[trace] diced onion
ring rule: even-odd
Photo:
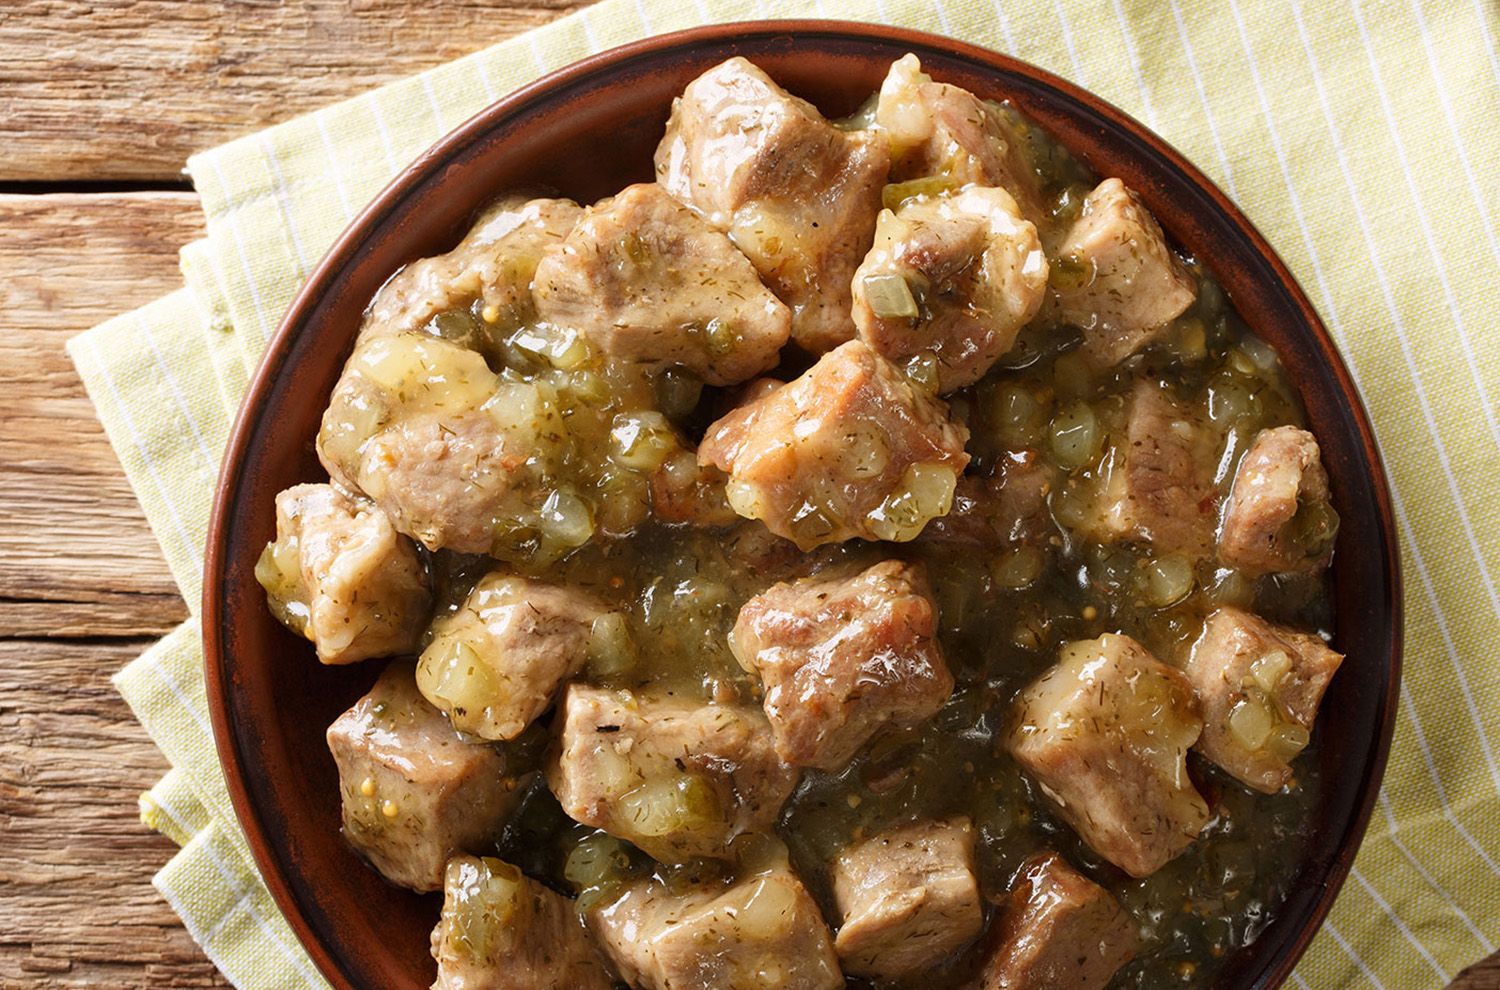
[[[879,539],[903,543],[915,538],[930,519],[950,511],[957,475],[950,466],[939,463],[917,463],[908,467],[897,487],[869,517],[870,528]]]
[[[543,504],[540,514],[540,525],[547,537],[565,547],[577,547],[588,541],[594,530],[593,514],[589,505],[576,495],[561,488],[552,492]]]
[[[692,773],[652,780],[623,795],[619,800],[615,815],[621,826],[633,834],[651,837],[670,835],[675,832],[703,827],[719,818],[718,797],[713,785],[704,778]]]
[[[1257,659],[1250,667],[1250,680],[1268,694],[1274,693],[1292,667],[1292,660],[1285,651],[1276,650]]]
[[[1182,555],[1172,554],[1150,560],[1143,569],[1143,592],[1149,603],[1157,607],[1165,607],[1186,597],[1194,588],[1194,575],[1191,563]]]
[[[1279,726],[1271,733],[1266,745],[1267,752],[1272,758],[1284,763],[1289,762],[1304,750],[1310,741],[1310,733],[1303,726],[1293,723],[1287,723]]]
[[[751,940],[769,940],[785,932],[793,921],[797,905],[795,892],[790,885],[774,877],[766,877],[754,886],[745,902],[734,910],[735,926],[742,935]]]
[[[1261,700],[1246,698],[1238,703],[1231,711],[1229,717],[1229,728],[1232,735],[1246,748],[1253,751],[1259,751],[1267,742],[1275,726],[1275,717]]]
[[[587,669],[590,676],[605,679],[617,677],[629,672],[637,663],[637,651],[625,616],[617,612],[609,612],[594,619],[591,625],[588,647]]]
[[[898,318],[916,318],[919,314],[917,303],[905,278],[898,274],[865,275],[862,281],[865,298],[874,315],[879,319]]]
[[[1097,456],[1102,436],[1097,419],[1091,407],[1085,402],[1074,402],[1059,412],[1052,421],[1050,440],[1053,454],[1059,464],[1065,468],[1072,469],[1087,465]]]
[[[666,418],[659,412],[648,410],[617,414],[611,430],[612,457],[623,466],[640,471],[655,471],[678,445],[675,434]]]
[[[421,655],[416,668],[416,680],[421,693],[431,702],[448,713],[453,726],[461,731],[480,733],[486,724],[488,710],[503,701],[500,687],[490,667],[473,647],[458,637],[440,633]]]

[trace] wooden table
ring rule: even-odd
[[[189,153],[462,55],[565,14],[588,0],[422,0],[315,0],[283,6],[228,0],[13,0],[0,9],[0,686],[0,988],[41,987],[149,988],[226,986],[149,882],[176,847],[138,822],[135,798],[168,768],[109,683],[109,676],[186,616],[186,609],[63,347],[67,337],[178,287],[177,250],[203,232],[197,201],[180,172]],[[1461,990],[1500,990],[1499,954],[1454,981]]]

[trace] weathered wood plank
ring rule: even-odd
[[[186,612],[155,542],[62,345],[78,331],[178,288],[177,250],[203,231],[194,194],[174,193],[0,195],[0,388],[7,398],[0,419],[0,636],[142,635],[168,631]]]
[[[467,54],[585,6],[593,0],[472,0],[414,5],[407,0],[322,0],[293,4],[239,0],[35,0],[0,6],[0,147],[0,180],[175,180],[191,153]]]
[[[109,683],[108,676],[146,647],[147,639],[79,644],[41,640],[0,639],[0,836],[0,988],[222,987],[226,985],[149,882],[176,847],[147,829],[137,818],[136,798],[166,771],[166,763]]]

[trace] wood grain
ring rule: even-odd
[[[176,251],[202,230],[194,195],[181,193],[0,196],[0,482],[0,988],[202,988],[227,986],[149,882],[176,847],[139,823],[136,798],[166,771],[166,763],[109,683],[109,677],[187,612],[62,344],[69,336],[177,286]]]
[[[133,658],[149,641],[124,639],[80,648],[69,642],[0,638],[0,836],[0,989],[46,986],[59,988],[218,987],[226,985],[149,882],[152,874],[176,847],[139,823],[136,798],[168,769],[164,760],[109,683],[107,676]]]
[[[120,312],[145,303],[178,285],[177,248],[202,233],[195,194],[169,192],[102,195],[0,195],[0,387],[6,398],[0,420],[0,636],[48,636],[151,635],[167,631],[186,615],[156,543],[63,346],[69,337]]]
[[[179,180],[186,157],[197,151],[472,52],[586,5],[592,0],[470,0],[414,4],[409,0],[323,0],[287,4],[249,0],[31,0],[0,5],[0,176],[0,181]]]

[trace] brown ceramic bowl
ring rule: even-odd
[[[385,279],[406,261],[451,248],[479,205],[509,187],[539,182],[585,203],[652,176],[651,158],[674,96],[697,74],[733,55],[746,55],[788,88],[835,116],[848,113],[878,87],[890,61],[911,50],[932,75],[990,98],[1008,99],[1104,175],[1116,175],[1140,193],[1173,238],[1214,272],[1249,325],[1278,349],[1320,439],[1342,525],[1334,567],[1338,648],[1350,657],[1323,704],[1320,758],[1326,788],[1313,823],[1314,837],[1291,896],[1264,934],[1225,967],[1222,988],[1278,986],[1312,937],[1350,867],[1371,809],[1391,738],[1401,643],[1400,588],[1390,502],[1370,425],[1346,369],[1307,299],[1267,243],[1210,180],[1144,127],[1092,95],[1027,64],[952,40],[884,27],[821,21],[706,27],[637,43],[576,63],[486,109],[436,145],[381,193],[318,265],[281,326],[252,385],[225,460],[212,528],[203,604],[206,674],[217,744],[236,809],[269,890],[317,964],[335,988],[419,988],[434,979],[427,943],[441,900],[391,888],[348,849],[340,835],[335,769],[323,740],[324,728],[370,685],[376,664],[327,669],[314,662],[311,647],[274,621],[253,575],[255,558],[274,532],[273,497],[282,488],[321,476],[312,446],[323,407],[355,338],[363,307]]]

